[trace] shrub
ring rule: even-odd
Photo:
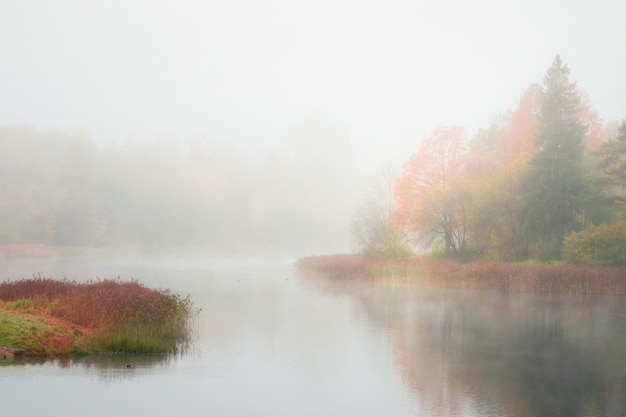
[[[568,263],[601,266],[626,266],[626,219],[621,218],[614,223],[591,227],[579,232],[572,233],[565,238],[563,248],[563,257]]]
[[[50,302],[50,303],[48,307],[49,310],[52,315],[58,314],[60,312],[61,306],[60,300],[58,298]]]
[[[26,299],[22,298],[10,303],[9,304],[12,309],[25,312],[31,311],[34,307],[34,302],[30,299]]]

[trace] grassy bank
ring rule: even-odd
[[[503,291],[567,293],[572,294],[601,294],[622,295],[626,294],[626,269],[617,268],[517,263],[506,264],[498,263],[470,263],[462,264],[451,261],[434,260],[427,257],[415,257],[396,260],[378,259],[349,254],[308,257],[298,261],[297,266],[301,270],[337,279],[356,279],[412,282],[424,285],[435,285],[445,287],[484,289],[495,289]]]
[[[44,355],[67,354],[83,350],[88,343],[88,331],[52,318],[40,317],[15,310],[14,303],[8,303],[0,302],[0,346],[6,346],[13,347],[27,355]]]
[[[191,337],[191,324],[195,311],[189,298],[183,298],[168,291],[150,289],[135,281],[125,282],[118,280],[102,280],[85,283],[47,278],[35,278],[0,283],[0,346],[9,346],[19,349],[27,355],[51,355],[76,353],[125,352],[162,352],[175,351],[184,347]]]

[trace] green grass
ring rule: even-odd
[[[27,312],[33,310],[35,305],[32,299],[20,299],[15,301],[7,303],[10,308],[14,310]]]
[[[0,346],[9,346],[24,351],[24,355],[51,355],[63,353],[70,353],[73,349],[74,344],[79,338],[80,334],[73,334],[62,327],[57,325],[50,325],[35,317],[23,316],[7,311],[0,311]]]
[[[123,327],[113,328],[102,331],[91,341],[91,347],[93,351],[102,353],[106,352],[149,353],[158,353],[172,351],[181,347],[182,338],[172,337],[156,329],[144,328],[143,327],[131,328],[125,326]]]

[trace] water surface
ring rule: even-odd
[[[292,259],[198,259],[150,257],[3,261],[0,279],[29,277],[33,274],[80,280],[95,278],[132,278],[155,288],[169,288],[183,295],[189,294],[202,311],[197,324],[197,339],[188,351],[177,355],[126,356],[116,355],[57,359],[0,366],[0,393],[3,413],[13,416],[53,415],[252,416],[621,416],[626,413],[626,303],[619,297],[583,297],[512,294],[489,292],[445,290],[408,285],[334,281],[301,276],[292,267]]]

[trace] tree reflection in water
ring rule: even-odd
[[[316,278],[314,284],[323,290],[357,298],[368,320],[374,327],[385,327],[392,337],[394,360],[417,406],[426,415],[537,416],[623,416],[626,412],[626,361],[622,352],[626,344],[626,300],[621,297],[600,297],[556,295],[538,295],[442,289],[405,285],[331,280]]]

